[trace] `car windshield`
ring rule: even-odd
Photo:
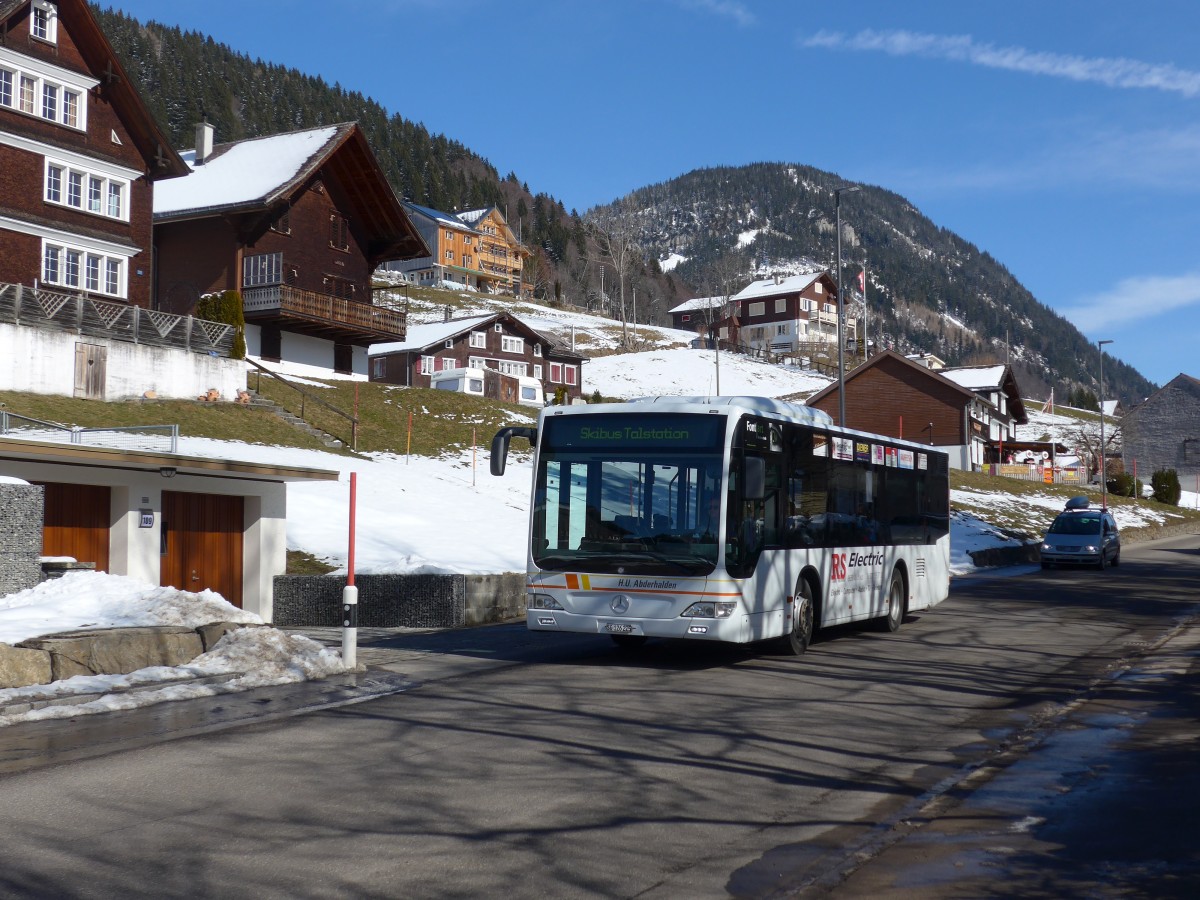
[[[1101,514],[1077,514],[1073,513],[1057,517],[1049,529],[1050,534],[1082,535],[1097,534],[1101,529]]]

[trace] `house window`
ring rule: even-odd
[[[0,68],[0,105],[12,107],[13,102],[13,72],[6,69]]]
[[[501,323],[494,323],[493,330],[498,333],[502,333],[503,328]]]
[[[44,198],[47,202],[65,205],[84,211],[116,219],[127,220],[128,212],[124,202],[126,182],[97,173],[71,167],[61,161],[46,159]]]
[[[57,8],[55,4],[44,0],[33,0],[30,22],[30,31],[33,36],[41,40],[52,43],[56,42],[57,34]]]
[[[282,252],[244,257],[243,263],[243,287],[252,287],[279,284],[281,280],[282,266]]]
[[[497,367],[500,372],[504,374],[523,377],[527,374],[527,365],[523,363],[518,363],[510,361],[500,360]]]
[[[552,363],[549,364],[550,380],[553,383],[560,383],[562,376],[562,365],[559,363]]]
[[[35,111],[35,98],[36,82],[34,78],[23,74],[20,78],[20,111],[33,115]]]
[[[542,348],[540,344],[535,343],[533,346],[533,357],[542,357]]]
[[[343,251],[349,251],[349,237],[348,218],[337,213],[330,213],[330,246],[335,249]]]
[[[789,334],[789,329],[787,324],[781,324],[777,326],[775,332],[776,336],[783,336]]]
[[[512,353],[524,354],[524,339],[520,337],[508,336],[502,336],[502,351]]]
[[[533,378],[540,380],[543,378],[543,366],[540,364],[534,364],[533,367]]]
[[[765,315],[765,301],[759,301],[748,305],[748,317],[756,317]]]
[[[382,357],[372,359],[372,377],[378,379],[383,379],[386,375],[386,359]]]
[[[463,265],[466,267],[470,267],[472,260],[472,256],[468,254],[464,254],[463,259]]]
[[[479,369],[487,368],[487,359],[485,358],[472,356],[468,358],[468,367],[473,368],[481,368]]]
[[[270,230],[281,234],[290,235],[291,231],[290,226],[290,210],[284,212],[276,219],[271,223]]]
[[[453,262],[454,258],[454,252],[448,248],[445,252],[445,259],[450,262]]]
[[[775,302],[775,313],[785,313],[787,310],[787,298],[777,298]]]
[[[455,235],[453,231],[446,231],[445,236],[445,240],[448,242],[452,242]]]
[[[471,331],[469,337],[469,347],[476,348],[486,349],[487,345],[487,341],[486,332]]]
[[[57,121],[58,109],[58,86],[48,83],[43,83],[42,90],[42,106],[41,113],[42,117],[53,121]]]
[[[825,291],[822,283],[818,281],[813,284],[813,289],[815,294],[821,294]]]
[[[75,288],[82,286],[88,290],[123,298],[125,293],[125,277],[126,259],[106,256],[96,253],[90,253],[82,249],[46,241],[43,245],[43,257],[42,280],[44,284]],[[105,277],[101,288],[101,274],[102,270]]]
[[[75,128],[79,128],[79,103],[80,95],[75,91],[64,90],[63,95],[63,109],[62,124]]]
[[[727,340],[729,336],[729,330],[727,326],[723,326],[719,328],[718,335],[718,340]]]
[[[567,385],[574,386],[577,382],[577,367],[573,365],[563,365],[563,371],[564,381]]]
[[[435,357],[431,356],[422,356],[420,363],[420,374],[425,375],[431,375],[435,370]]]

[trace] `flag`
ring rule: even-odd
[[[1041,412],[1044,413],[1048,412],[1052,415],[1054,413],[1053,388],[1052,388],[1049,396],[1043,405]]]
[[[859,288],[861,293],[865,295],[865,268],[860,271],[858,278],[858,282]]]

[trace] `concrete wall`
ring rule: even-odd
[[[41,573],[39,561],[42,549],[42,528],[44,504],[44,488],[39,485],[27,485],[0,483],[0,596],[18,592],[39,584]]]
[[[0,324],[0,389],[73,397],[76,344],[83,343],[107,347],[105,399],[111,401],[142,396],[149,389],[163,398],[195,398],[214,388],[226,399],[234,399],[246,386],[246,367],[243,361],[163,347],[156,347],[8,324]]]
[[[521,618],[525,612],[525,575],[520,572],[492,575],[361,575],[357,577],[360,627],[450,628]],[[341,602],[345,576],[280,576],[275,578],[273,623],[278,626],[323,627],[341,627]]]
[[[155,585],[160,584],[162,493],[168,490],[244,497],[242,606],[267,621],[272,620],[274,578],[286,570],[286,484],[248,479],[192,476],[180,473],[171,478],[164,478],[155,470],[150,471],[18,461],[4,461],[0,474],[12,475],[24,480],[110,486],[111,490],[109,569],[111,574],[127,575]],[[140,510],[153,511],[153,526],[142,528]],[[37,512],[37,547],[40,555],[42,514]],[[0,528],[7,528],[3,523],[4,509],[0,509]]]

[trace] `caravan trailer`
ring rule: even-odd
[[[491,369],[460,367],[434,373],[431,377],[432,388],[463,393],[488,399],[541,408],[544,404],[543,390],[539,381],[532,377],[507,375]]]

